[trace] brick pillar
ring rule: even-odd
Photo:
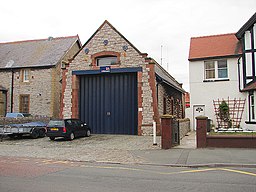
[[[72,105],[71,109],[72,113],[72,118],[79,118],[79,113],[78,104],[79,100],[78,102],[79,94],[79,80],[78,76],[74,75],[72,77],[72,96],[71,101]]]
[[[197,124],[196,129],[197,146],[197,148],[206,148],[207,146],[207,138],[206,140],[207,134],[207,123],[208,117],[204,116],[200,116],[196,117]]]
[[[163,115],[161,118],[162,131],[161,142],[161,148],[164,149],[170,149],[172,146],[172,132],[173,116],[171,115]]]

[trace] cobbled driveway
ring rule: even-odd
[[[143,150],[160,149],[160,137],[157,137],[158,146],[153,146],[152,141],[152,136],[138,136],[116,135],[93,135],[90,137],[85,137],[76,139],[72,141],[66,141],[62,139],[57,139],[54,141],[50,141],[48,137],[37,139],[31,139],[27,137],[20,139],[14,139],[4,138],[2,142],[0,142],[0,156],[32,157],[39,158],[53,159],[60,160],[83,161],[102,162],[125,163],[146,163],[145,159],[133,155],[132,151]]]

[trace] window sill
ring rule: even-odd
[[[216,82],[227,81],[231,81],[228,79],[211,79],[213,80],[208,79],[210,80],[205,80],[202,82]]]
[[[256,121],[245,121],[246,124],[256,124]]]

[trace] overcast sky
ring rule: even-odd
[[[9,0],[1,2],[1,7],[0,16],[1,20],[0,27],[0,42],[5,42],[22,40],[47,38],[49,36],[57,37],[74,35],[78,34],[83,45],[106,19],[133,44],[142,52],[147,54],[161,64],[161,45],[162,47],[162,65],[166,70],[168,65],[168,71],[180,82],[184,84],[184,88],[189,92],[188,75],[188,58],[190,37],[230,33],[237,32],[240,28],[256,11],[256,0],[129,0],[125,1],[121,0],[60,0]]]

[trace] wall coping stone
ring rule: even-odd
[[[209,118],[205,116],[200,115],[202,116],[197,116],[196,119],[201,120],[207,120]]]

